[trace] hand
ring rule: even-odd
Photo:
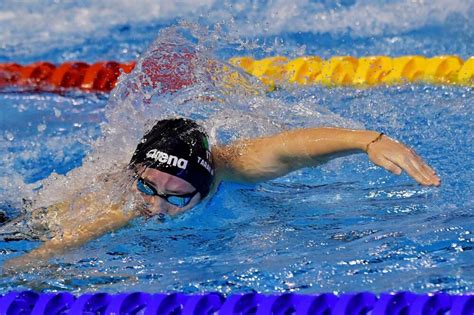
[[[367,153],[369,158],[373,163],[386,169],[394,174],[399,175],[404,171],[419,183],[426,186],[432,185],[436,186],[440,186],[440,180],[433,169],[424,162],[421,157],[416,154],[413,150],[387,136],[383,135],[367,145]]]

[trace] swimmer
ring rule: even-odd
[[[25,255],[7,261],[4,267],[14,269],[38,263],[107,233],[123,227],[134,218],[141,216],[149,217],[166,215],[176,216],[192,208],[213,194],[221,181],[230,181],[246,183],[256,183],[277,178],[300,168],[317,166],[337,157],[364,152],[373,163],[384,168],[394,174],[399,175],[404,171],[420,184],[427,186],[440,186],[440,180],[433,169],[429,166],[410,148],[382,133],[374,131],[333,128],[314,128],[290,130],[271,136],[242,140],[226,145],[210,147],[208,137],[204,129],[194,121],[182,118],[173,118],[156,122],[152,129],[143,136],[124,172],[130,174],[131,192],[143,200],[134,211],[123,211],[126,200],[122,200],[106,209],[100,206],[100,201],[87,196],[80,201],[86,206],[88,213],[81,213],[81,218],[64,215],[68,210],[67,204],[61,204],[33,212],[31,218],[43,223],[42,228],[49,230],[50,236],[37,248]],[[54,219],[56,226],[43,226]],[[80,221],[92,217],[89,221]]]

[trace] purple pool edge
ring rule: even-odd
[[[474,293],[455,295],[443,293],[419,294],[408,292],[384,293],[377,295],[370,292],[350,293],[337,295],[332,293],[308,295],[289,293],[270,295],[255,293],[236,294],[226,297],[219,293],[194,294],[194,295],[178,293],[156,294],[141,292],[110,294],[104,293],[88,293],[78,296],[66,292],[56,293],[38,293],[31,291],[12,291],[0,297],[0,315],[7,314],[117,314],[251,314],[259,315],[266,314],[326,314],[337,315],[341,314],[354,315],[368,314],[375,315],[387,314],[413,315],[417,314],[430,315],[448,314],[453,315],[474,315]]]

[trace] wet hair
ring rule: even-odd
[[[141,165],[155,169],[180,178],[192,184],[200,193],[203,200],[208,194],[214,179],[214,167],[207,134],[203,128],[192,120],[183,118],[158,120],[153,127],[143,137],[139,143],[129,163],[129,167],[134,168]]]

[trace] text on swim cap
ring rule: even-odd
[[[156,149],[151,149],[153,150],[148,151],[146,155],[147,158],[152,159],[161,163],[165,163],[169,165],[177,166],[177,167],[182,169],[186,169],[188,162],[186,159],[176,157],[176,156],[160,151]]]
[[[198,163],[208,171],[212,176],[214,175],[214,171],[207,161],[206,161],[200,157],[197,157],[198,161]]]

